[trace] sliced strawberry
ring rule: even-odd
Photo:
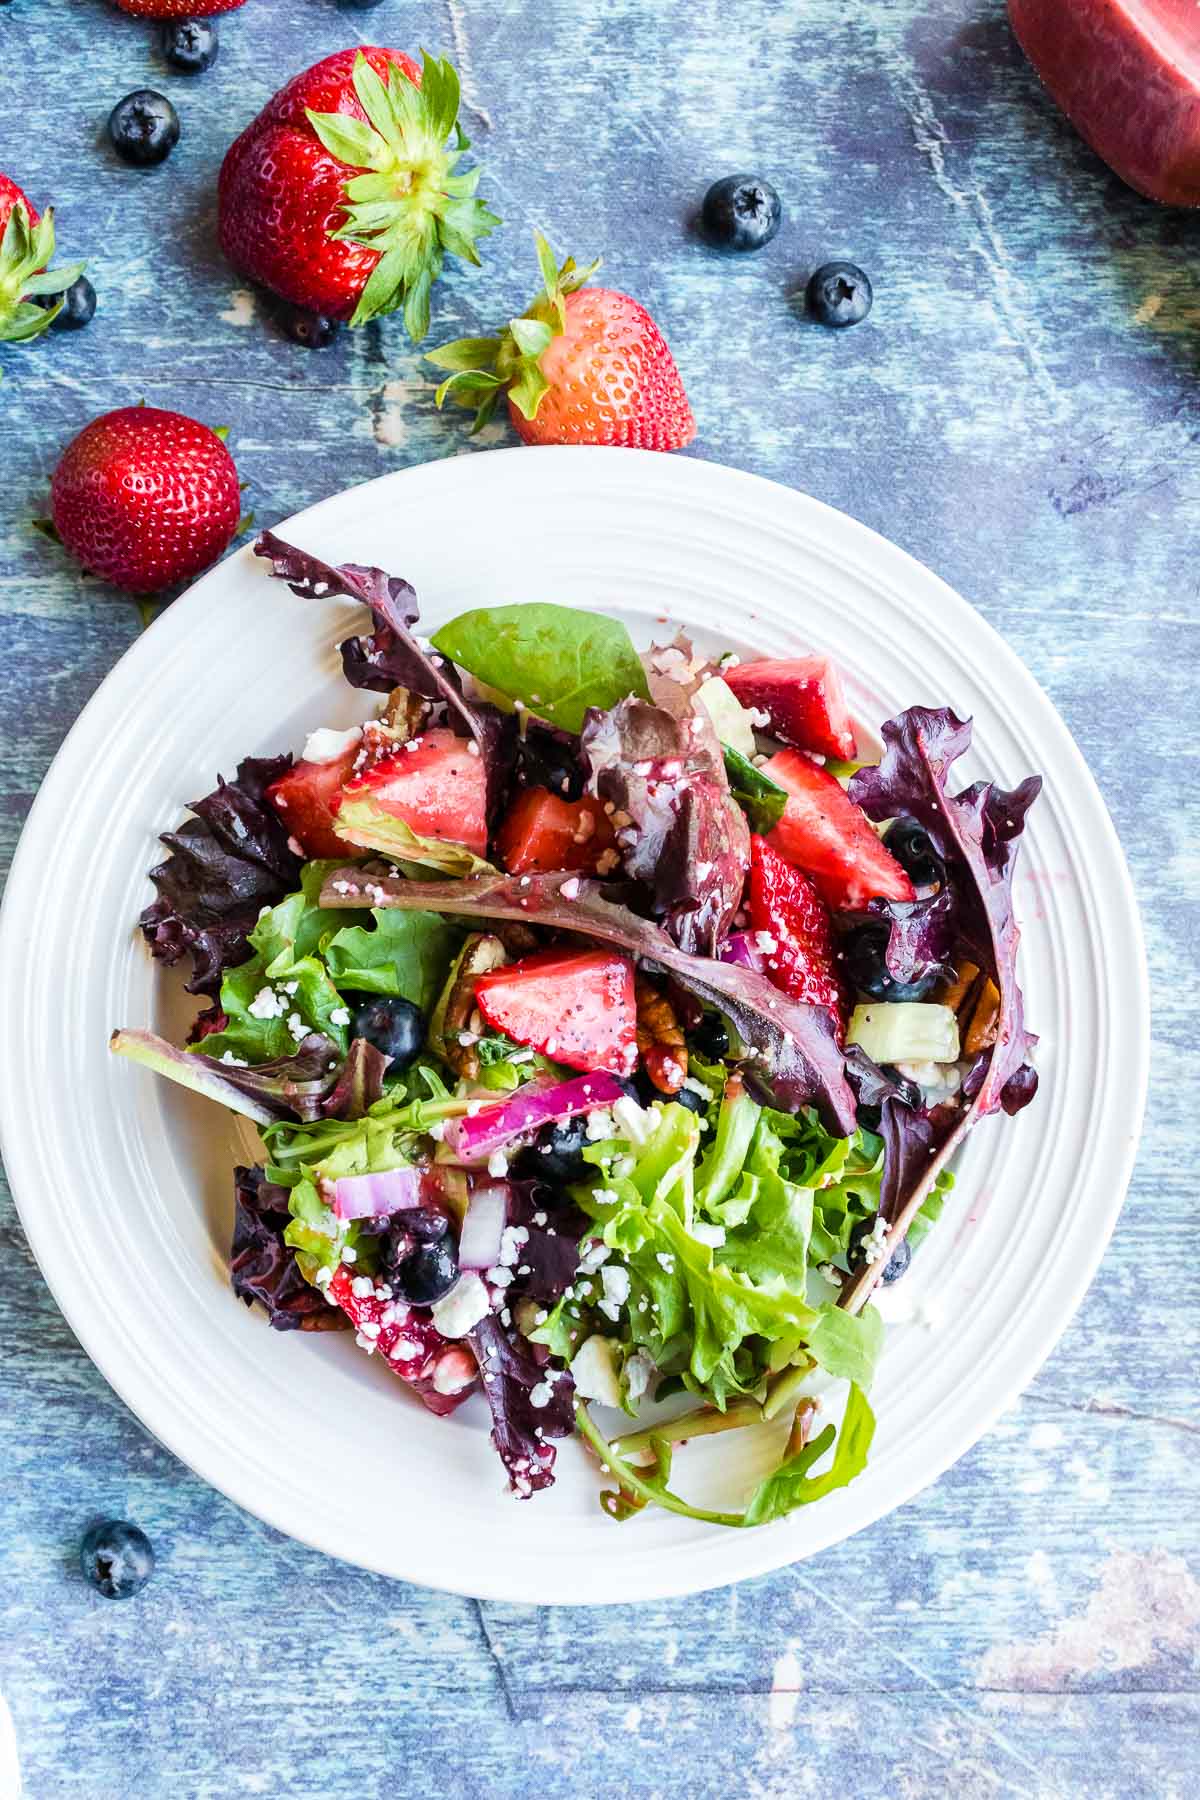
[[[520,1045],[529,1046],[567,1066],[586,1071],[606,1070],[621,1076],[631,1075],[637,1063],[635,986],[632,962],[613,951],[546,951],[481,976],[475,986],[477,1004],[488,1023]]]
[[[774,984],[793,999],[830,1010],[840,1035],[844,1025],[845,997],[837,975],[835,945],[829,912],[809,877],[788,862],[761,836],[751,836],[751,869],[747,902],[756,947],[762,954],[765,971]]]
[[[487,852],[486,773],[473,741],[457,737],[449,729],[439,728],[425,733],[347,781],[336,810],[347,832],[382,817],[400,820],[419,836],[465,846],[481,856]]]
[[[496,847],[503,866],[513,874],[569,870],[595,873],[601,863],[605,870],[616,865],[615,833],[600,801],[588,795],[572,802],[554,794],[546,787],[524,789],[501,824],[497,834]]]
[[[759,660],[725,669],[722,676],[743,706],[767,713],[770,730],[785,743],[807,751],[839,759],[855,758],[857,746],[839,672],[829,660],[815,655],[784,660]]]
[[[338,836],[332,822],[344,783],[351,778],[358,750],[358,744],[351,744],[344,752],[328,762],[299,761],[266,790],[266,796],[290,834],[298,841],[308,858],[354,857],[362,854],[354,845]]]
[[[790,794],[784,815],[767,840],[784,857],[811,876],[824,902],[834,911],[862,912],[873,897],[910,901],[916,897],[910,877],[886,849],[863,812],[853,804],[837,780],[809,758],[796,750],[783,750],[765,764],[765,773]]]
[[[327,1297],[344,1311],[358,1331],[356,1340],[363,1349],[378,1351],[391,1369],[420,1396],[425,1406],[439,1417],[451,1413],[477,1386],[478,1368],[467,1347],[444,1337],[434,1326],[427,1308],[411,1307],[393,1297],[386,1284],[355,1273],[354,1269],[340,1263],[327,1287]]]

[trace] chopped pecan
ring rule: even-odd
[[[999,991],[990,977],[984,977],[980,985],[970,1014],[963,1045],[965,1056],[973,1057],[994,1043],[996,1039],[1000,1000]]]
[[[473,933],[467,939],[432,1019],[430,1030],[431,1042],[456,1074],[472,1082],[479,1077],[480,1067],[475,1041],[478,1034],[472,1027],[476,1007],[475,988],[479,976],[507,963],[509,956],[499,936],[492,933]]]
[[[956,975],[943,992],[939,993],[936,997],[939,1003],[958,1013],[977,982],[980,974],[978,967],[969,961],[964,961],[960,966]]]
[[[637,1012],[637,1045],[650,1080],[660,1092],[669,1095],[678,1093],[688,1073],[688,1055],[683,1034],[669,997],[639,972],[635,985]]]
[[[419,695],[403,687],[396,687],[390,691],[381,713],[381,720],[395,735],[397,744],[404,744],[423,730],[430,712],[429,704]]]

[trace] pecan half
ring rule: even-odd
[[[635,985],[637,1013],[636,1042],[651,1083],[663,1094],[672,1095],[681,1090],[688,1071],[688,1056],[684,1036],[669,997],[639,972]]]

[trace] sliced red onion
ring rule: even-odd
[[[335,1182],[332,1209],[337,1218],[344,1220],[389,1216],[398,1211],[417,1207],[421,1201],[421,1170],[414,1167],[405,1167],[378,1174],[367,1174],[340,1178]]]
[[[460,1269],[486,1270],[498,1265],[502,1244],[502,1234],[507,1221],[510,1195],[508,1183],[492,1182],[475,1188],[471,1194],[466,1215],[461,1229],[458,1254]]]
[[[719,961],[747,968],[762,974],[765,966],[763,953],[755,944],[753,932],[734,932],[725,941],[720,950]]]
[[[444,1140],[457,1159],[466,1164],[482,1163],[517,1139],[532,1138],[544,1125],[614,1104],[626,1092],[617,1078],[605,1071],[582,1075],[547,1087],[535,1088],[532,1083],[505,1100],[485,1106],[478,1113],[446,1122]]]

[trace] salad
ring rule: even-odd
[[[262,1161],[236,1170],[231,1286],[281,1330],[346,1330],[439,1416],[482,1391],[511,1492],[524,1498],[554,1482],[557,1440],[577,1435],[609,1476],[599,1503],[617,1520],[652,1505],[735,1528],[765,1524],[850,1482],[865,1466],[875,1425],[868,1394],[886,1333],[871,1291],[899,1279],[940,1214],[956,1147],[988,1113],[1017,1113],[1037,1090],[1018,980],[1011,871],[1039,776],[1008,792],[984,782],[954,792],[953,769],[972,733],[948,708],[913,707],[881,727],[882,755],[864,762],[837,671],[822,658],[705,657],[682,634],[640,655],[619,620],[544,603],[477,608],[421,638],[413,587],[375,567],[330,566],[266,533],[255,549],[299,597],[361,601],[371,619],[339,648],[348,683],[380,697],[377,715],[346,731],[316,725],[300,756],[248,757],[171,832],[140,927],[155,958],[191,965],[187,988],[205,1003],[183,1048],[138,1028],[114,1032],[111,1048],[249,1118],[261,1133]],[[767,1420],[778,1421],[779,1463],[734,1512],[712,1512],[680,1495],[681,1443]]]

